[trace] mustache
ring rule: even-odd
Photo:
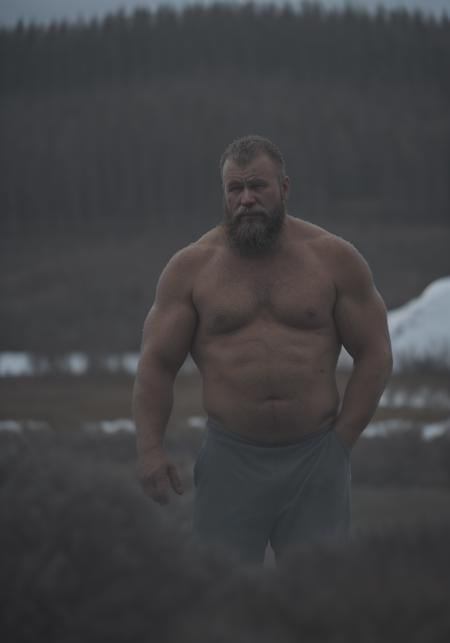
[[[242,208],[238,210],[236,217],[238,220],[242,220],[244,218],[248,216],[258,216],[266,218],[268,217],[268,213],[265,210],[261,209],[254,209]]]

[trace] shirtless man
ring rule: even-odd
[[[208,417],[206,437],[194,467],[194,535],[203,542],[220,544],[234,550],[244,561],[261,562],[269,540],[278,558],[292,544],[348,533],[350,524],[350,451],[373,415],[392,368],[385,307],[365,261],[352,245],[316,226],[286,214],[289,183],[280,152],[269,140],[254,136],[235,140],[226,150],[221,161],[224,201],[224,221],[171,259],[161,275],[153,305],[145,321],[142,349],[133,396],[133,410],[137,431],[138,475],[146,492],[159,504],[168,503],[170,487],[182,494],[182,485],[177,470],[164,451],[163,438],[172,407],[174,380],[189,351],[199,369],[203,385],[203,404]],[[336,384],[336,364],[342,344],[355,362],[341,405]]]

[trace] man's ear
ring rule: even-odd
[[[280,185],[282,193],[285,199],[286,200],[289,194],[290,182],[290,180],[288,176],[284,176],[282,180]]]

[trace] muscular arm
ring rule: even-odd
[[[141,353],[133,393],[132,409],[136,426],[137,448],[137,472],[146,492],[159,502],[165,504],[168,500],[169,481],[177,492],[181,492],[181,484],[174,466],[168,460],[162,448],[165,430],[172,409],[174,380],[189,351],[196,324],[196,314],[191,299],[191,286],[192,262],[184,250],[180,252],[169,263],[163,272],[158,283],[155,300],[145,320]]]
[[[381,297],[375,288],[369,268],[364,260],[352,246],[346,244],[340,251],[336,271],[337,299],[335,309],[335,320],[342,343],[354,360],[352,372],[346,388],[335,429],[344,442],[349,446],[353,445],[369,422],[375,411],[392,369],[392,359],[385,307]]]

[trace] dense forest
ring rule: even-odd
[[[373,17],[353,7],[343,11],[324,11],[319,5],[307,4],[299,11],[288,5],[284,7],[247,5],[243,6],[218,4],[211,7],[189,6],[182,11],[162,6],[154,12],[140,9],[130,16],[123,12],[107,16],[104,20],[72,25],[54,24],[48,28],[18,24],[16,29],[1,31],[0,84],[6,90],[67,89],[96,83],[151,79],[183,74],[230,72],[234,75],[264,75],[281,72],[296,82],[325,80],[367,85],[388,83],[441,85],[443,91],[449,92],[450,36],[450,19],[440,21],[401,10],[388,12],[382,9]]]
[[[450,204],[450,19],[435,20],[416,13],[379,11],[373,17],[360,10],[328,11],[309,3],[299,9],[249,6],[191,6],[181,11],[165,8],[110,15],[101,21],[44,26],[18,24],[15,29],[0,29],[0,190],[1,234],[11,236],[71,230],[141,229],[143,225],[187,225],[195,234],[217,222],[222,216],[218,159],[228,141],[244,133],[259,133],[271,137],[283,151],[293,186],[290,204],[291,213],[322,221],[337,217],[346,222],[446,222]]]

